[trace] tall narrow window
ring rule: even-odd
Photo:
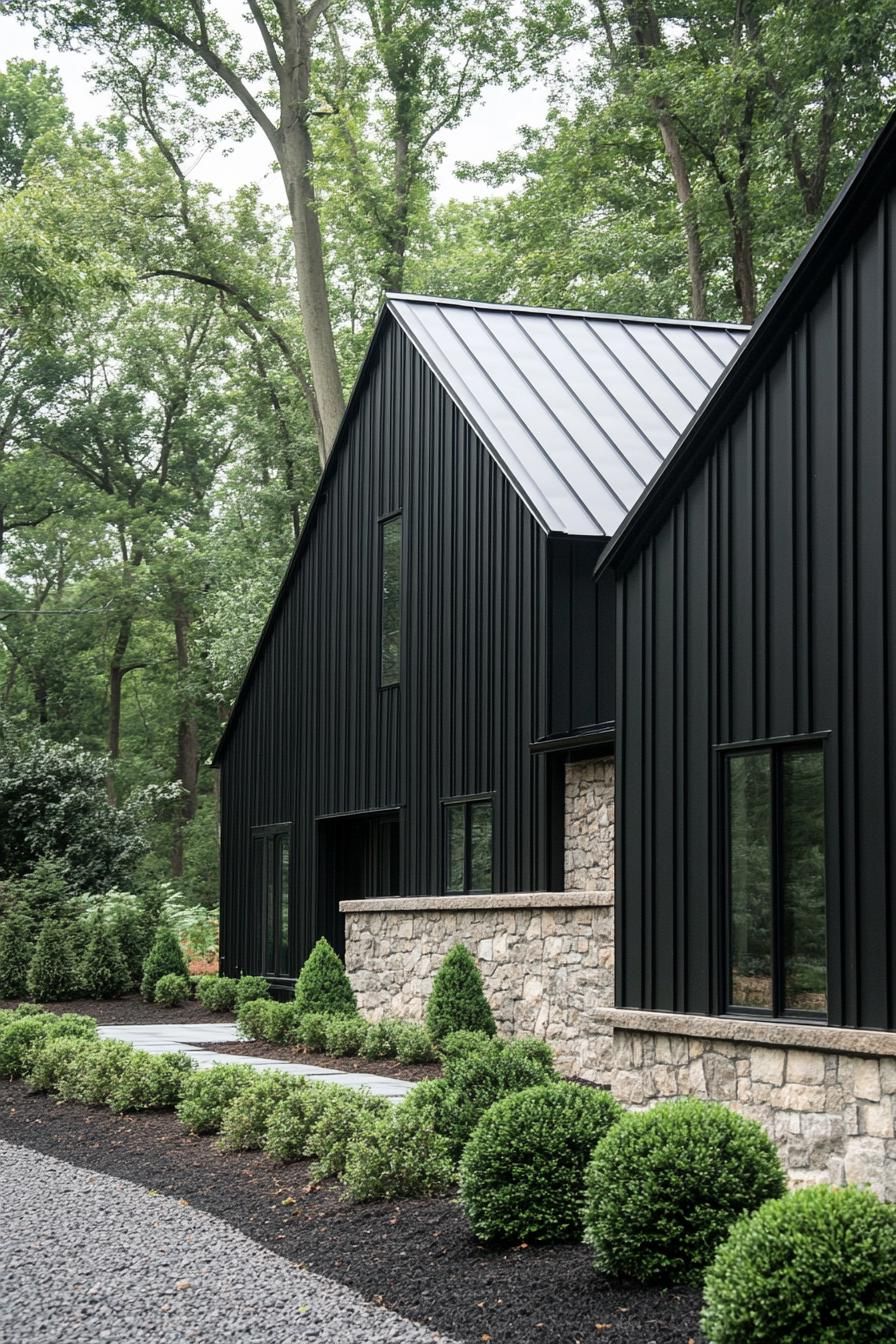
[[[826,1014],[827,1003],[823,753],[820,744],[779,744],[726,755],[728,930],[728,1004],[732,1010],[749,1010],[775,1016],[810,1016]]]
[[[381,522],[381,644],[380,685],[385,686],[398,684],[400,675],[401,629],[401,571],[402,521],[399,515]]]
[[[259,973],[274,976],[287,976],[290,972],[289,943],[289,825],[254,828],[252,835],[253,873],[257,895],[259,956],[257,969]]]
[[[493,805],[491,799],[470,799],[444,803],[444,815],[445,891],[450,894],[491,892],[493,884]]]

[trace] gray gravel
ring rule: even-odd
[[[291,1341],[325,1341],[332,1344],[427,1344],[442,1336],[366,1302],[350,1290],[304,1270],[261,1247],[216,1218],[139,1186],[0,1141],[0,1344],[187,1344],[219,1344],[231,1338],[242,1344],[287,1344]]]

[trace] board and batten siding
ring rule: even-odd
[[[718,744],[825,732],[829,982],[829,1021],[835,1025],[896,1030],[896,444],[893,399],[896,388],[896,199],[891,191],[818,288],[808,309],[731,410],[726,425],[617,585],[618,808],[617,903],[617,1002],[620,1006],[714,1015],[723,1009]]]
[[[552,853],[546,818],[548,763],[529,753],[529,742],[544,731],[546,670],[544,614],[547,537],[413,347],[392,322],[382,335],[333,463],[300,544],[300,555],[247,685],[221,761],[221,939],[224,971],[230,975],[255,968],[261,923],[249,851],[252,827],[291,822],[289,962],[294,975],[319,933],[341,942],[340,918],[319,876],[318,818],[392,808],[401,809],[400,893],[420,895],[442,892],[442,798],[494,793],[495,891],[548,890],[562,871],[562,854]],[[397,511],[402,515],[401,675],[398,686],[379,688],[380,518]]]

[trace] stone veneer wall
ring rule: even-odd
[[[600,890],[612,891],[614,887],[615,789],[615,761],[611,755],[591,760],[567,763],[565,769],[565,825],[564,886],[567,891]]]
[[[760,1122],[775,1141],[794,1186],[822,1182],[868,1184],[884,1198],[896,1202],[896,1035],[772,1024],[764,1028],[720,1019],[684,1019],[673,1032],[632,1029],[642,1015],[618,1009],[613,1012],[613,1092],[624,1105],[640,1108],[673,1097],[694,1096],[716,1100]]]
[[[346,916],[346,966],[362,1012],[373,1019],[394,1015],[421,1020],[434,975],[446,953],[457,941],[465,944],[476,958],[499,1030],[512,1035],[534,1034],[551,1042],[562,1070],[597,1081],[609,1082],[612,1063],[612,1029],[596,1023],[598,1010],[613,1007],[614,987],[613,895],[610,890],[555,893],[416,898],[343,902],[340,908]]]

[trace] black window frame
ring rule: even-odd
[[[292,823],[285,822],[252,827],[250,843],[253,869],[253,884],[258,894],[257,906],[260,911],[257,942],[259,974],[275,979],[290,978],[292,924],[290,898],[292,863]],[[268,956],[269,939],[267,893],[270,875],[274,878],[273,902],[272,957]],[[287,846],[286,889],[284,893],[282,881],[283,841]],[[284,908],[286,913],[286,930],[284,939],[283,920]],[[262,856],[260,865],[255,859],[259,848]]]
[[[751,1018],[767,1021],[807,1022],[817,1026],[830,1021],[831,967],[831,916],[828,827],[828,767],[826,747],[830,732],[803,735],[724,743],[715,746],[719,769],[719,880],[721,894],[721,936],[720,1013],[725,1016]],[[785,958],[783,876],[784,858],[784,812],[783,759],[788,753],[818,751],[822,758],[822,805],[824,826],[826,1011],[787,1009],[784,1004],[785,984]],[[732,1003],[731,986],[732,960],[732,906],[730,850],[730,781],[729,760],[750,754],[767,755],[770,759],[770,864],[772,915],[772,1007],[768,1009]]]
[[[494,892],[495,863],[495,796],[492,792],[443,798],[441,802],[442,814],[442,888],[445,896],[490,894]],[[486,804],[490,810],[490,826],[491,836],[489,886],[481,887],[472,885],[472,835],[471,816],[472,808]],[[449,887],[449,875],[450,841],[449,830],[451,809],[463,808],[464,826],[464,880],[462,889]]]
[[[402,510],[394,510],[378,518],[379,559],[378,572],[379,587],[378,600],[378,648],[377,684],[380,690],[388,690],[400,685],[404,627],[403,610],[405,531]],[[385,597],[386,527],[397,522],[399,527],[398,568],[398,631],[396,664],[393,675],[386,677],[385,672],[386,646]]]

